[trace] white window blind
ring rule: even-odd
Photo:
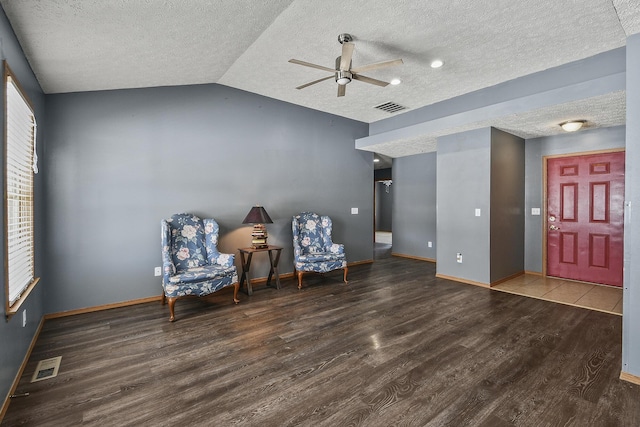
[[[9,306],[13,305],[30,284],[34,281],[34,223],[33,186],[35,135],[35,118],[32,109],[21,93],[18,84],[8,75],[6,79],[6,181],[6,227],[7,281],[9,301]]]

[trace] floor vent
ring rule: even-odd
[[[38,381],[55,377],[57,375],[61,362],[62,356],[56,357],[39,361],[35,371],[31,380],[32,383]]]
[[[393,113],[406,109],[407,107],[402,106],[393,102],[388,102],[381,104],[374,107],[374,108],[379,109],[385,111],[389,113]]]

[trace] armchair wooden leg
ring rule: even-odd
[[[298,282],[298,288],[301,289],[302,287],[302,281],[303,271],[299,271],[297,272]]]
[[[346,285],[347,283],[348,285],[347,277],[348,267],[346,267],[342,270],[344,271],[343,275],[343,279]]]
[[[168,298],[168,302],[170,313],[170,322],[173,322],[175,319],[174,309],[176,300],[177,300],[177,297],[170,297]]]
[[[240,301],[237,297],[240,286],[240,282],[236,282],[234,285],[234,289],[233,300],[235,304],[238,304]]]

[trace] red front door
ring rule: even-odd
[[[607,153],[547,159],[547,275],[570,279],[618,286],[622,286],[623,278],[623,230],[625,153],[621,152]]]

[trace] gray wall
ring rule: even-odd
[[[375,219],[376,223],[375,226],[376,231],[392,231],[392,212],[394,189],[393,184],[388,187],[389,192],[387,192],[387,187],[381,182],[379,181],[375,183],[375,195],[376,205]]]
[[[626,148],[625,203],[625,239],[623,309],[623,336],[622,371],[640,377],[640,310],[640,159],[640,33],[627,38],[627,93]]]
[[[508,133],[491,128],[491,179],[490,224],[490,257],[491,261],[490,274],[490,283],[524,272],[524,223],[525,175],[525,153],[524,140]]]
[[[47,220],[47,270],[51,278],[46,294],[46,312],[57,312],[142,298],[161,294],[160,278],[152,276],[154,267],[160,265],[160,220],[174,213],[187,211],[202,216],[213,216],[221,226],[220,250],[237,254],[237,248],[249,246],[251,226],[240,224],[253,204],[264,205],[275,224],[268,225],[269,243],[283,246],[280,273],[292,272],[291,216],[306,209],[331,216],[334,224],[334,241],[345,244],[348,262],[371,260],[373,252],[373,153],[354,150],[353,140],[367,134],[367,124],[300,107],[219,85],[200,85],[55,95],[47,96],[48,112],[46,190],[49,213]],[[268,273],[266,256],[256,257],[252,269],[253,277],[264,277]],[[351,207],[359,208],[359,215],[350,215]]]
[[[436,200],[436,182],[437,178],[436,152],[393,159],[393,180],[392,189],[394,193],[393,214],[393,253],[431,259],[436,259],[437,242],[436,237]],[[430,240],[433,244],[430,249],[427,244]]]
[[[486,128],[438,138],[437,171],[437,203],[438,207],[437,232],[439,244],[437,274],[488,284],[523,271],[524,265],[524,175],[525,157],[524,140],[497,129]],[[457,253],[462,253],[462,263],[457,262]],[[481,215],[475,214],[478,208]]]
[[[44,221],[46,210],[43,194],[44,177],[42,172],[35,176],[34,186],[35,202],[35,264],[36,276],[42,278],[16,315],[7,321],[3,318],[0,323],[0,399],[7,397],[14,379],[33,338],[43,313],[43,298],[44,290],[48,284],[48,278],[43,274],[44,250]],[[0,14],[0,52],[32,103],[38,125],[37,144],[37,151],[40,157],[39,167],[41,171],[46,168],[42,158],[45,151],[46,142],[43,136],[45,132],[44,95],[24,55],[3,11]],[[6,303],[4,289],[0,294],[0,303],[3,309]],[[22,327],[22,313],[27,310],[27,325]],[[5,278],[4,263],[0,264],[0,277]],[[0,119],[0,135],[4,135],[4,121]],[[4,258],[4,243],[0,247],[0,257]],[[4,97],[4,84],[0,88],[0,96]],[[0,211],[0,218],[4,217],[4,205]],[[4,170],[0,175],[0,181],[4,180]],[[4,228],[0,226],[0,233],[4,233]],[[0,108],[4,108],[4,102],[1,102]],[[0,168],[5,167],[2,161]],[[6,242],[3,234],[2,242]]]
[[[526,152],[525,181],[525,271],[543,273],[543,216],[544,211],[543,170],[543,160],[544,156],[585,152],[608,149],[625,148],[625,126],[607,128],[587,129],[576,132],[547,137],[531,139],[526,140],[525,145]],[[531,214],[531,208],[541,208],[541,216],[536,216]],[[627,175],[627,186],[630,181]]]
[[[436,201],[435,189],[436,153],[431,153],[394,159],[394,181],[395,193],[394,210],[396,217],[394,221],[394,252],[406,255],[431,258],[436,259],[435,241]],[[531,214],[531,208],[540,208],[542,213],[544,205],[543,194],[543,156],[576,153],[625,147],[625,126],[607,128],[586,129],[579,132],[526,140],[524,144],[525,156],[524,179],[524,269],[529,272],[541,273],[543,268],[542,229],[542,215],[536,216]],[[427,250],[423,242],[434,240],[434,248]],[[418,227],[413,218],[420,218]],[[492,221],[496,203],[492,208]],[[428,164],[427,158],[431,159],[433,165]],[[496,191],[492,190],[492,197],[496,196]],[[429,222],[433,227],[424,227]]]
[[[486,128],[445,136],[438,139],[437,170],[437,274],[488,284],[490,280],[490,222],[491,178],[491,128]],[[458,263],[456,259],[456,253],[462,253],[463,263]],[[475,209],[480,209],[480,216],[475,216]]]

